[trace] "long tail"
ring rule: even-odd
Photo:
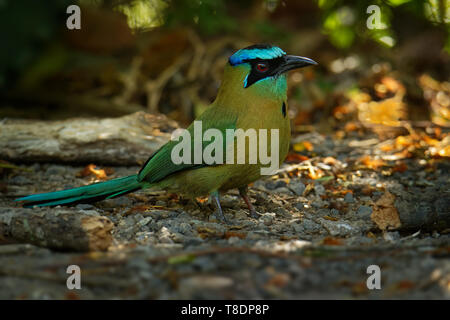
[[[26,201],[23,207],[44,206],[48,206],[63,205],[77,203],[88,203],[115,197],[141,189],[143,187],[143,183],[137,180],[137,175],[133,175],[125,177],[76,188],[53,192],[32,195],[16,199],[15,201]]]

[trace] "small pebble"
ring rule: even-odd
[[[285,181],[281,180],[271,180],[267,182],[265,186],[268,190],[274,190],[279,188],[286,187],[287,185]]]
[[[323,185],[319,183],[314,186],[314,190],[316,194],[316,195],[321,196],[319,195],[323,195],[327,192],[326,191]]]
[[[258,219],[264,223],[264,225],[268,226],[272,224],[273,224],[274,218],[275,220],[276,214],[274,213],[263,213],[260,218]]]
[[[400,239],[400,235],[398,231],[394,231],[396,232],[384,232],[383,235],[384,240],[391,242],[393,242]]]
[[[347,192],[349,193],[346,193],[344,197],[344,201],[348,203],[352,203],[354,202],[354,198],[352,193],[351,192]]]
[[[82,210],[86,210],[93,209],[94,207],[93,205],[89,204],[78,204],[77,203],[76,208]]]
[[[304,190],[305,192],[306,187],[302,182],[298,181],[297,182],[293,182],[289,184],[289,188],[297,195],[299,196],[303,195]]]
[[[144,218],[138,221],[136,224],[138,227],[142,227],[145,226],[152,221],[152,218],[151,217],[148,217]]]
[[[357,210],[357,215],[358,215],[364,218],[369,218],[372,213],[372,207],[364,205],[361,205]]]

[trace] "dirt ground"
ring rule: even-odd
[[[379,149],[381,142],[375,135],[358,138],[350,136],[342,139],[313,133],[296,137],[296,143],[307,142],[315,147],[307,161],[284,165],[278,175],[255,182],[250,189],[250,196],[261,217],[256,219],[249,217],[246,207],[234,189],[222,196],[222,203],[229,225],[217,221],[214,211],[204,198],[195,203],[164,192],[140,192],[92,204],[79,204],[73,207],[39,208],[28,209],[13,201],[18,196],[84,185],[97,180],[100,176],[89,175],[84,167],[55,164],[30,164],[2,172],[0,203],[0,215],[3,222],[13,215],[30,214],[55,216],[74,213],[95,217],[104,216],[112,222],[112,241],[106,251],[78,252],[69,249],[59,250],[3,240],[0,246],[0,299],[310,299],[315,298],[336,299],[450,299],[450,232],[449,225],[450,191],[449,162],[444,160],[428,161],[415,157],[403,159],[400,163],[388,157],[382,162],[367,161],[382,154]],[[76,264],[81,268],[81,290],[67,290],[67,266]],[[368,289],[366,283],[369,276],[367,267],[375,264],[381,269],[381,289]],[[104,168],[108,179],[133,174],[139,170],[138,166]]]

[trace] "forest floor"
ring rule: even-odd
[[[250,196],[261,217],[257,219],[249,217],[246,207],[235,189],[222,195],[222,203],[229,225],[219,222],[205,199],[199,199],[198,204],[163,192],[139,192],[93,204],[80,204],[73,207],[40,208],[28,209],[13,201],[18,196],[84,185],[95,181],[99,176],[89,175],[84,167],[55,164],[29,164],[2,174],[0,199],[0,215],[34,213],[41,215],[72,212],[94,217],[103,216],[111,221],[113,240],[107,251],[79,252],[54,250],[29,244],[3,243],[0,247],[0,299],[309,299],[314,298],[337,299],[450,299],[450,227],[440,220],[448,222],[450,203],[449,162],[442,159],[425,159],[418,157],[395,158],[395,148],[389,153],[387,145],[396,141],[382,141],[374,134],[361,137],[349,136],[339,139],[333,136],[310,133],[295,138],[296,148],[306,147],[306,161],[286,164],[278,175],[257,181],[250,188]],[[81,268],[81,290],[67,290],[67,267],[74,264]],[[370,275],[367,270],[370,265],[378,265],[381,272],[381,289],[367,289],[367,280]],[[139,170],[138,166],[104,168],[108,179],[133,174]]]

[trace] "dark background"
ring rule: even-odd
[[[318,1],[260,0],[251,1],[233,0],[171,0],[111,0],[47,1],[7,0],[0,3],[0,31],[3,35],[0,62],[0,117],[19,118],[57,119],[77,116],[119,116],[141,110],[164,113],[186,126],[214,99],[227,58],[236,50],[250,44],[263,42],[281,46],[287,53],[310,57],[319,63],[318,67],[291,73],[289,77],[290,114],[295,130],[308,131],[311,125],[318,130],[334,129],[351,120],[395,125],[397,120],[430,121],[442,125],[448,125],[449,101],[448,80],[450,72],[449,8],[446,0],[423,1],[415,0],[364,1],[322,0]],[[81,8],[81,30],[67,30],[66,25],[66,7],[77,3]],[[365,24],[368,18],[367,7],[374,4],[381,8],[381,21],[387,28],[379,30],[369,30]],[[367,109],[367,103],[377,102]]]

